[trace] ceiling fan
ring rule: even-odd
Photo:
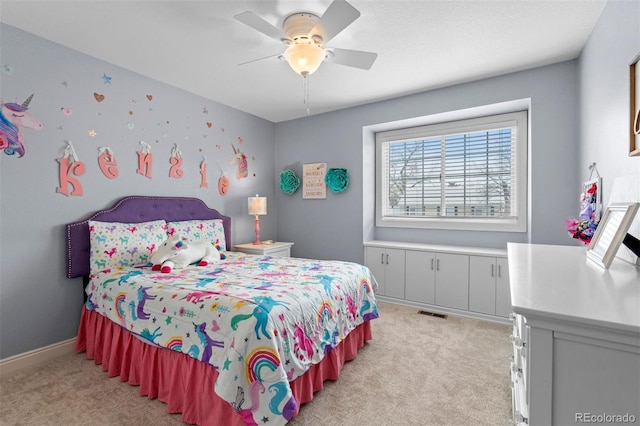
[[[292,69],[305,78],[317,70],[324,60],[328,60],[334,63],[366,70],[370,69],[377,57],[377,53],[355,50],[326,47],[327,43],[359,17],[360,12],[344,0],[334,0],[320,18],[313,13],[301,12],[292,14],[285,18],[282,30],[250,11],[243,12],[234,16],[235,19],[264,34],[288,46],[284,53],[250,61],[243,64],[274,57],[286,60]]]

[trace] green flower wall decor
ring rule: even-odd
[[[343,168],[330,168],[327,172],[325,176],[325,182],[327,186],[332,192],[337,193],[344,192],[342,191],[346,190],[349,184],[349,175],[347,170]]]
[[[288,169],[281,172],[280,177],[280,188],[284,193],[289,194],[293,194],[298,188],[300,184],[300,180],[296,174],[292,170]]]

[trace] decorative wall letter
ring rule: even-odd
[[[207,167],[206,156],[204,156],[200,166],[201,183],[199,187],[204,188],[208,187],[207,178]]]
[[[171,167],[169,173],[169,177],[176,178],[181,178],[185,172],[181,169],[182,161],[181,152],[176,144],[172,150],[170,160]]]
[[[99,152],[98,161],[100,169],[105,176],[109,179],[115,179],[118,175],[119,171],[117,167],[117,163],[114,155],[110,147],[99,147]]]
[[[218,186],[219,194],[223,196],[227,194],[229,186],[230,186],[230,181],[228,177],[223,174],[219,179],[218,182]]]
[[[71,143],[71,141],[67,141],[67,146],[64,152],[63,157],[56,160],[60,163],[59,170],[59,180],[60,184],[56,191],[68,197],[69,195],[78,196],[83,195],[83,189],[81,183],[70,175],[81,176],[85,173],[85,165],[79,160]],[[73,187],[72,191],[69,193],[68,188],[69,184]]]
[[[152,159],[151,146],[143,141],[139,143],[143,145],[142,150],[137,152],[138,156],[138,168],[136,173],[143,175],[150,179],[152,178],[151,174],[152,164]]]

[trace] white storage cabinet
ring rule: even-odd
[[[475,312],[483,313],[503,317],[508,317],[511,311],[511,303],[509,295],[509,285],[508,264],[506,258],[487,256],[475,256],[469,256],[469,310]]]
[[[443,314],[452,313],[492,320],[505,323],[511,310],[509,290],[506,250],[405,243],[382,241],[370,241],[365,244],[365,263],[372,271],[380,286],[377,294],[383,302],[387,297],[391,301]]]
[[[365,263],[371,270],[378,283],[378,294],[396,298],[403,299],[405,290],[404,286],[405,280],[405,251],[397,249],[381,247],[371,247],[371,249],[366,251],[365,256]]]

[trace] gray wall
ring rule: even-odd
[[[278,194],[278,239],[296,242],[292,253],[297,256],[319,258],[334,258],[363,262],[363,241],[372,239],[501,248],[506,248],[507,241],[559,244],[573,244],[564,229],[566,219],[577,214],[578,204],[577,153],[577,100],[576,61],[570,61],[559,64],[422,93],[335,112],[276,124],[276,172],[289,168],[301,175],[303,162],[327,162],[329,167],[346,167],[352,177],[349,189],[341,194],[327,193],[327,200],[303,200],[300,191],[292,195]],[[530,99],[529,184],[530,222],[527,233],[514,233],[376,228],[372,226],[374,215],[374,134],[366,128],[392,121],[522,99]]]
[[[579,60],[274,125],[219,104],[206,100],[0,24],[0,67],[0,95],[5,101],[22,100],[35,92],[30,111],[47,126],[42,132],[24,130],[28,150],[24,158],[12,158],[0,153],[0,359],[67,339],[76,335],[82,297],[79,280],[65,279],[63,225],[108,205],[121,196],[133,194],[199,196],[211,206],[234,217],[234,243],[252,240],[253,222],[246,212],[246,197],[257,192],[269,196],[269,214],[261,219],[262,238],[296,242],[292,253],[297,256],[363,261],[363,240],[372,238],[496,247],[504,247],[507,240],[555,244],[574,244],[564,229],[564,220],[577,214],[579,185],[586,177],[588,163],[596,162],[605,182],[605,202],[613,177],[640,173],[637,158],[627,158],[628,63],[640,49],[640,2],[610,0]],[[529,201],[533,209],[527,234],[504,234],[475,232],[380,230],[371,227],[371,198],[372,160],[366,126],[496,102],[530,97],[531,120]],[[300,192],[287,196],[277,189],[277,175],[288,167],[301,174],[303,162],[327,162],[329,167],[346,167],[351,175],[351,186],[343,194],[328,193],[326,200],[303,200]],[[83,197],[66,197],[54,191],[58,184],[58,163],[67,139],[72,140],[87,170],[81,180],[84,190]],[[239,136],[244,138],[243,148],[249,157],[250,178],[236,182],[233,167],[229,165],[230,145]],[[154,176],[151,181],[135,173],[138,140],[153,141]],[[111,146],[117,157],[121,174],[114,182],[105,178],[97,168],[98,146]],[[185,157],[185,176],[182,180],[168,179],[168,151],[178,141]],[[217,159],[233,182],[230,194],[223,198],[216,194]],[[209,189],[198,188],[197,167],[203,152],[209,161]],[[153,112],[137,104],[133,120],[128,114],[132,100],[145,104],[147,94],[154,94]],[[210,132],[202,128],[202,109],[206,106],[215,128]],[[104,91],[111,103],[98,106],[91,94]],[[72,107],[73,115],[67,118],[59,110],[63,107]],[[103,72],[112,77],[111,85],[102,84]],[[87,137],[90,129],[98,131],[96,138]],[[169,120],[172,126],[165,129],[162,120]],[[130,121],[136,122],[132,131],[125,124]]]
[[[634,57],[640,53],[640,2],[633,0],[609,0],[600,17],[599,21],[579,59],[579,76],[580,98],[579,131],[580,145],[579,168],[580,178],[584,180],[588,175],[587,166],[595,161],[602,177],[604,190],[603,195],[606,206],[615,178],[632,175],[640,175],[640,157],[629,157],[629,66]]]
[[[34,92],[29,111],[46,126],[43,131],[21,130],[26,142],[26,154],[21,158],[0,153],[0,236],[0,359],[68,339],[76,336],[82,302],[81,279],[70,280],[65,277],[64,224],[86,217],[89,213],[109,206],[118,198],[128,195],[157,195],[200,197],[211,207],[233,217],[233,243],[253,241],[253,218],[247,214],[247,197],[259,193],[274,201],[274,124],[103,62],[9,26],[2,23],[0,27],[0,50],[2,54],[0,76],[0,95],[5,102],[22,102]],[[71,140],[87,171],[79,179],[85,193],[81,196],[67,196],[57,193],[59,164],[56,160],[62,156],[67,140]],[[97,160],[99,146],[114,149],[120,175],[112,181],[100,172]],[[150,144],[154,158],[152,180],[135,173],[140,139]],[[233,155],[232,143],[249,157],[249,177],[238,181],[230,161]],[[267,215],[262,218],[261,236],[265,239],[276,239],[276,202],[270,202]],[[169,178],[169,156],[175,142],[182,151],[184,176],[180,179]],[[217,162],[231,180],[230,192],[224,198],[217,193],[217,181],[221,173]],[[207,159],[209,188],[200,188],[199,165],[205,154]],[[93,92],[105,95],[104,101],[99,103],[94,99]],[[112,77],[110,85],[103,82],[102,74]],[[67,117],[60,108],[70,108],[73,113]],[[88,136],[91,129],[97,133],[95,137]]]

